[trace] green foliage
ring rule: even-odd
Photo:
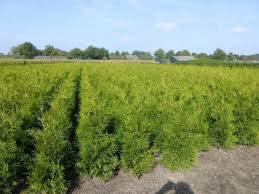
[[[219,60],[225,60],[227,56],[227,54],[222,50],[218,48],[218,49],[215,50],[212,56],[212,58]]]
[[[33,44],[29,42],[26,42],[24,43],[12,48],[11,51],[11,52],[13,55],[17,55],[23,58],[27,59],[31,59],[38,54],[38,50],[37,49]]]
[[[42,55],[43,53],[44,55],[53,57],[54,56],[60,56],[64,55],[62,51],[60,49],[56,48],[55,47],[51,45],[48,45],[44,47],[46,48],[42,51]]]
[[[48,99],[52,94],[56,85],[62,78],[64,74],[54,67],[47,68],[43,67],[39,67],[32,65],[27,66],[19,66],[15,67],[7,66],[1,67],[0,86],[1,84],[0,103],[0,148],[1,152],[0,161],[1,165],[0,174],[0,191],[5,192],[11,191],[16,185],[23,181],[26,181],[28,175],[31,171],[34,147],[34,140],[31,134],[31,127],[40,126],[40,120],[41,114],[45,109],[48,103]]]
[[[233,146],[236,142],[236,138],[234,135],[235,130],[233,123],[234,119],[233,110],[234,109],[233,105],[235,102],[232,93],[230,93],[231,89],[228,87],[232,84],[227,84],[227,80],[215,80],[216,84],[212,83],[209,87],[207,102],[208,101],[207,107],[208,109],[207,116],[209,127],[209,133],[210,141],[212,145],[220,147],[221,146],[225,148],[229,148]]]
[[[175,62],[174,55],[175,57],[175,54],[173,50],[169,50],[166,54],[166,57],[169,61],[171,63]]]
[[[104,111],[101,103],[99,104],[96,98],[97,98],[89,81],[87,70],[84,67],[82,75],[82,82],[81,86],[80,95],[81,102],[80,107],[81,107],[80,112],[79,126],[77,130],[77,135],[80,147],[80,158],[77,165],[79,170],[79,174],[85,174],[91,176],[97,176],[107,180],[111,177],[118,164],[118,159],[116,155],[117,149],[116,138],[112,134],[106,133],[107,124],[106,122],[106,115],[104,115]]]
[[[170,136],[171,138],[171,142],[167,142],[167,146],[169,147],[165,147],[162,153],[163,153],[163,157],[162,162],[165,166],[173,170],[180,169],[178,168],[185,169],[190,167],[196,162],[197,158],[197,150],[193,144],[192,145],[191,139],[186,136],[182,134],[174,134],[174,137]]]
[[[104,48],[100,48],[92,46],[90,46],[86,49],[85,50],[84,52],[83,50],[83,58],[86,59],[97,59],[101,60],[105,59],[109,59],[109,54],[108,50],[107,50]]]
[[[245,84],[238,81],[237,77],[230,78],[228,74],[239,76],[248,73],[238,68],[233,73],[233,69],[220,67],[211,67],[170,66],[165,66],[159,67],[150,65],[148,70],[145,66],[113,65],[112,70],[109,66],[103,65],[99,66],[89,65],[90,81],[95,89],[97,95],[95,103],[102,107],[104,116],[96,124],[113,117],[118,123],[115,127],[115,134],[118,140],[118,153],[122,168],[128,169],[134,174],[138,176],[148,171],[154,166],[155,162],[153,155],[155,151],[162,152],[162,163],[172,169],[183,168],[190,167],[196,160],[198,151],[209,149],[210,145],[226,148],[233,147],[238,141],[235,124],[235,117],[234,112],[236,104],[240,100],[234,95],[235,87],[242,88],[248,88]],[[245,133],[251,138],[248,128]],[[255,119],[253,123],[259,123]]]
[[[118,164],[118,160],[115,154],[117,151],[116,141],[112,138],[108,136],[104,136],[100,137],[89,134],[89,138],[85,138],[84,143],[81,144],[81,161],[78,164],[79,173],[88,175],[92,177],[100,177],[105,180],[109,180],[112,176],[114,171],[116,168]]]
[[[221,60],[217,60],[218,66],[170,65],[142,64],[134,65],[127,63],[123,64],[107,62],[86,64],[80,61],[76,64],[71,63],[65,64],[41,63],[17,61],[11,65],[6,62],[0,65],[0,185],[0,193],[9,193],[22,181],[29,182],[30,192],[39,193],[65,193],[69,186],[69,178],[72,169],[76,168],[78,174],[109,180],[120,167],[139,177],[152,169],[158,162],[173,170],[191,167],[197,160],[197,153],[213,146],[224,148],[230,148],[238,144],[252,145],[258,144],[259,124],[259,106],[258,69],[254,67],[225,67]],[[80,110],[78,116],[75,108]],[[82,76],[79,72],[82,67]]]
[[[259,115],[259,100],[256,89],[255,84],[256,83],[252,83],[251,86],[253,87],[246,89],[248,90],[242,90],[236,91],[236,97],[237,99],[234,110],[234,117],[235,135],[239,144],[250,145],[258,144],[259,120],[258,121]]]
[[[121,153],[122,167],[131,170],[133,175],[135,175],[139,176],[146,172],[150,171],[154,165],[155,162],[151,152],[149,142],[147,137],[141,135],[143,134],[137,130],[134,131],[125,133],[125,137],[121,140],[123,141]]]
[[[189,56],[192,54],[187,50],[181,50],[183,51],[179,51],[175,54],[178,56]]]
[[[236,56],[231,52],[227,55],[227,60],[234,61],[232,60],[236,60]]]
[[[160,48],[161,49],[159,49],[154,53],[155,59],[158,63],[166,63],[166,55],[164,50]]]
[[[152,60],[153,58],[153,57],[150,52],[140,51],[136,50],[132,52],[132,55],[135,55],[139,58],[137,59],[144,60]]]
[[[207,59],[208,58],[208,54],[206,53],[200,53],[195,56],[193,57],[196,57],[200,59]]]
[[[32,173],[30,180],[31,187],[33,191],[37,192],[56,193],[63,193],[67,190],[68,184],[67,180],[65,179],[66,173],[71,166],[72,161],[69,157],[73,156],[73,152],[70,140],[70,132],[72,124],[71,121],[71,117],[72,111],[75,105],[75,100],[76,80],[78,75],[78,71],[71,69],[73,70],[65,81],[61,87],[59,92],[55,96],[51,106],[50,110],[44,114],[42,120],[43,126],[43,130],[37,130],[34,135],[36,140],[36,154],[35,161]]]
[[[76,48],[72,49],[70,52],[69,50],[68,57],[68,58],[73,59],[82,59],[83,55],[83,53],[79,48]]]

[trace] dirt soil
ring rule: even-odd
[[[75,194],[83,193],[85,194],[89,193],[93,194],[114,193],[118,194],[129,193],[151,193],[164,194],[162,193],[191,194],[195,193],[204,194],[212,193],[229,194],[238,194],[236,193],[245,194],[259,194],[259,146],[253,147],[248,147],[240,146],[232,150],[225,150],[213,148],[211,151],[205,152],[199,154],[199,161],[193,168],[184,172],[176,171],[178,172],[173,172],[159,165],[156,166],[152,172],[146,174],[138,179],[138,178],[121,171],[111,180],[106,183],[94,178],[94,179],[85,178],[80,180],[80,185],[72,192]]]

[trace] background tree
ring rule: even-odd
[[[155,60],[160,63],[165,63],[166,61],[166,55],[164,50],[160,48],[160,50],[159,48],[156,52],[155,50],[154,57],[155,55]]]
[[[129,53],[128,51],[122,51],[121,54],[122,56],[126,56],[130,54]]]
[[[208,58],[208,54],[206,53],[202,53],[204,52],[197,54],[197,58],[202,59],[207,59]]]
[[[132,55],[135,55],[139,58],[137,59],[144,60],[152,60],[153,58],[152,54],[149,52],[135,50],[132,52]]]
[[[109,54],[109,58],[113,60],[126,60],[127,58],[126,59],[127,52],[124,52],[124,50],[121,54],[119,51],[114,51],[116,52],[112,52]]]
[[[127,60],[127,58],[128,60],[127,55],[130,55],[128,51],[122,51],[121,53],[118,51],[114,51],[116,52],[112,52],[109,54],[109,58],[113,60]]]
[[[60,53],[57,55],[62,56],[68,56],[68,52],[65,51],[60,49],[56,48],[58,53]]]
[[[215,50],[212,56],[212,58],[219,60],[225,60],[227,55],[226,54],[224,51],[218,48],[218,49]]]
[[[231,61],[235,60],[236,59],[233,53],[231,52],[227,55],[227,59]]]
[[[116,56],[121,56],[120,52],[117,50],[116,50],[114,54]]]
[[[108,50],[107,50],[104,48],[98,48],[93,46],[89,46],[84,52],[84,58],[87,59],[96,59],[100,60],[105,59],[109,59],[109,54]]]
[[[238,54],[234,54],[235,59],[240,60],[241,60],[241,58]]]
[[[81,50],[79,48],[75,48],[71,50],[68,52],[68,58],[71,59],[82,59],[83,55]]]
[[[0,53],[0,58],[4,58],[5,56],[5,54],[4,53]]]
[[[169,50],[166,54],[166,58],[168,59],[170,63],[173,63],[175,60],[174,55],[175,57],[175,54],[173,50]]]
[[[194,52],[190,54],[192,55],[192,56],[196,58],[197,58],[197,56],[198,54]]]
[[[23,43],[17,46],[12,48],[11,50],[11,54],[14,55],[15,55],[19,56],[23,58],[30,59],[34,58],[38,53],[37,47],[33,45],[33,44],[29,42],[24,42],[26,43]]]
[[[49,56],[52,58],[53,56],[57,56],[61,55],[60,50],[51,45],[47,45],[46,47],[45,45],[45,48],[42,52],[44,55]]]
[[[191,55],[189,51],[187,50],[181,50],[183,51],[179,51],[175,54],[178,56],[190,56]]]
[[[101,60],[105,59],[109,59],[109,51],[104,48],[97,48],[96,55],[95,55],[97,59],[103,59]]]

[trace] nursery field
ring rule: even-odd
[[[97,177],[104,180],[109,180],[119,169],[123,169],[136,176],[140,176],[152,170],[158,163],[172,170],[190,168],[197,160],[197,153],[217,146],[228,150],[239,144],[244,145],[253,145],[258,144],[259,129],[259,67],[251,67],[201,66],[178,64],[171,65],[99,62],[90,61],[66,62],[0,62],[0,193],[18,192],[23,189],[29,193],[66,193],[72,185],[76,176]]]

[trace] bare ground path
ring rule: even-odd
[[[238,193],[247,194],[259,194],[259,146],[253,147],[248,147],[240,146],[232,150],[213,149],[207,152],[200,153],[198,164],[191,169],[185,172],[173,172],[159,165],[151,172],[139,178],[131,176],[127,173],[120,171],[117,176],[110,181],[105,183],[97,179],[90,179],[86,178],[81,180],[79,187],[73,191],[74,194],[83,193],[99,194],[106,193],[156,193],[160,194],[165,193],[185,193],[189,194],[194,193],[216,193],[224,193],[228,194],[232,193],[234,194]]]

